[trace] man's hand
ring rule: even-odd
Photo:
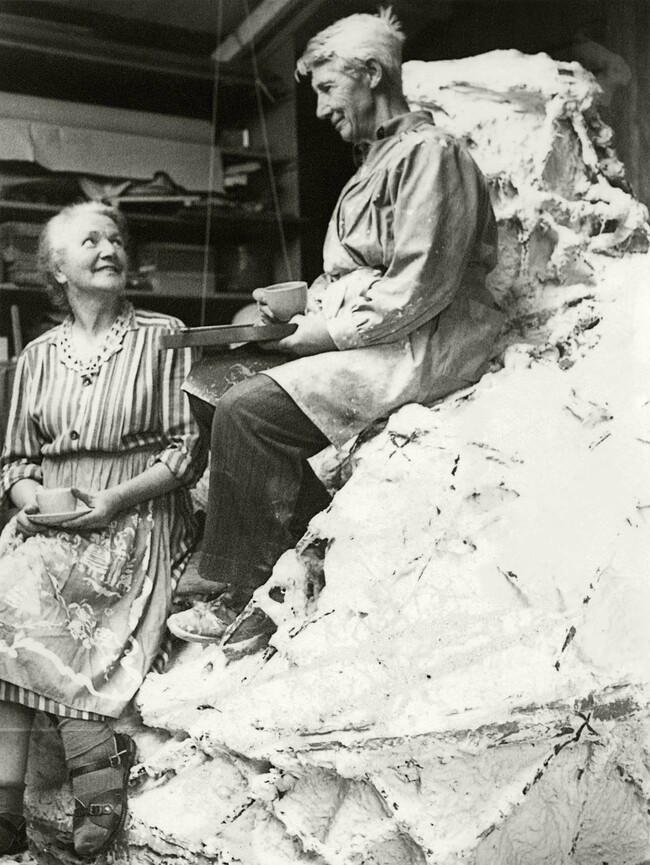
[[[257,303],[257,306],[260,324],[266,324],[285,323],[275,317],[265,301],[265,294],[264,289],[255,289],[252,294],[253,298]]]
[[[305,356],[338,350],[330,335],[324,319],[321,315],[296,315],[290,321],[298,326],[294,333],[278,341],[263,343],[264,348],[298,356]]]
[[[322,315],[314,313],[307,315],[298,314],[291,318],[290,322],[298,325],[297,330],[289,336],[281,340],[257,343],[261,349],[300,356],[305,356],[338,350],[330,335]],[[264,289],[256,289],[253,293],[253,297],[257,301],[261,324],[284,323],[274,315],[264,301]]]

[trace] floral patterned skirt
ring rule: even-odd
[[[173,588],[185,565],[194,540],[195,526],[188,491],[179,489],[120,513],[107,528],[76,533],[54,528],[26,539],[16,532],[14,519],[6,526],[0,538],[0,699],[77,717],[118,717],[136,692],[155,659],[165,635]],[[151,453],[129,451],[119,454],[65,457],[43,461],[44,486],[74,486],[90,489],[104,489],[136,475],[153,462]]]

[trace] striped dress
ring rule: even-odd
[[[0,459],[0,491],[7,493],[18,480],[31,477],[47,487],[73,486],[98,492],[136,476],[156,462],[163,462],[185,486],[119,513],[107,528],[76,532],[53,527],[27,539],[18,534],[12,519],[0,537],[0,698],[69,717],[85,718],[118,717],[142,682],[161,645],[175,581],[181,573],[196,538],[196,527],[188,490],[205,468],[206,454],[181,386],[192,365],[191,351],[159,351],[159,335],[183,325],[176,319],[156,313],[137,311],[126,301],[97,357],[89,362],[76,358],[70,335],[71,319],[31,342],[19,356],[5,446]]]

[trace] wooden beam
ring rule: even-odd
[[[172,349],[188,347],[228,345],[244,342],[254,342],[273,341],[281,339],[292,334],[297,328],[296,323],[275,323],[266,325],[219,325],[190,328],[182,328],[160,336],[160,349]]]
[[[20,49],[32,53],[72,58],[99,64],[119,66],[185,78],[212,81],[214,73],[213,64],[208,55],[194,57],[188,54],[138,45],[132,45],[98,37],[88,28],[0,12],[0,45]],[[224,84],[249,88],[253,83],[251,76],[225,69],[220,72]]]
[[[304,20],[306,14],[310,14],[324,2],[324,0],[312,0],[308,3],[303,0],[263,0],[233,33],[226,38],[217,48],[212,56],[215,61],[222,63],[234,62],[251,42],[257,42],[261,39],[276,25],[291,12],[298,11],[300,20]]]

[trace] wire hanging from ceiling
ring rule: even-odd
[[[214,56],[211,115],[211,135],[206,213],[200,322],[203,327],[206,321],[209,270],[215,188],[216,161],[219,154],[216,146],[219,115],[220,62],[217,51]],[[262,97],[262,93],[268,91],[260,76],[253,36],[248,41],[252,68],[257,111],[259,119],[262,141],[267,168],[274,213],[277,224],[282,256],[288,279],[293,278],[279,196],[278,188],[270,145]],[[222,44],[223,30],[223,0],[219,0],[217,7],[217,45]],[[249,0],[242,0],[243,7],[246,21],[250,18]]]
[[[211,238],[212,230],[212,215],[215,179],[215,165],[217,157],[216,141],[218,108],[220,62],[215,56],[212,86],[211,122],[211,135],[209,153],[208,195],[207,199],[203,262],[202,288],[201,299],[200,321],[201,327],[206,325],[207,290],[209,271]],[[219,45],[222,41],[223,19],[223,13],[222,0],[219,0],[217,11],[217,40]]]
[[[277,222],[282,254],[288,280],[293,278],[292,270],[289,258],[287,245],[279,199],[277,184],[275,175],[262,99],[262,91],[267,90],[260,77],[256,54],[254,37],[251,35],[249,42],[251,61],[254,76],[256,100],[265,154],[269,176],[269,181],[275,215]],[[248,0],[241,0],[245,11],[246,20],[250,19],[250,12]]]

